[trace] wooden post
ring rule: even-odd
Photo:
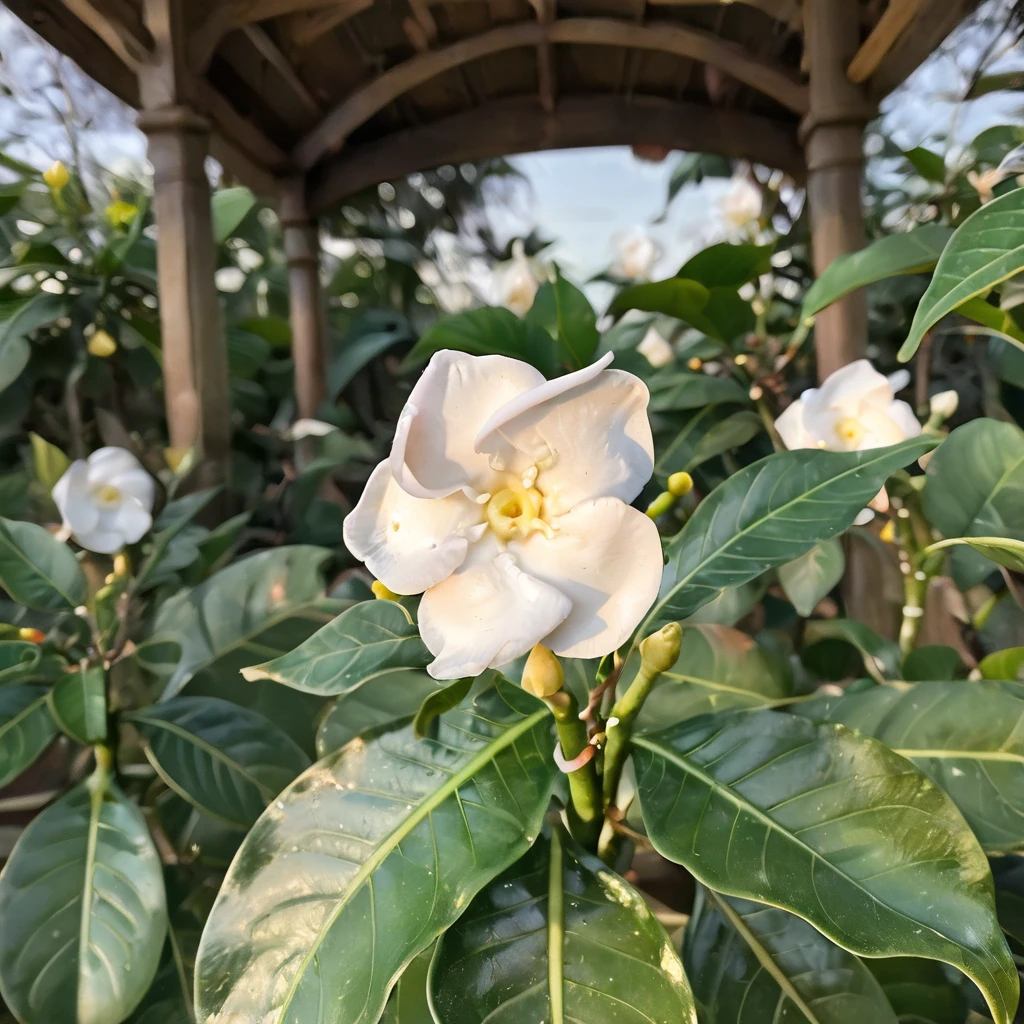
[[[810,75],[810,110],[801,127],[808,171],[807,194],[811,224],[814,271],[819,276],[836,257],[861,249],[865,242],[862,202],[863,130],[873,112],[861,88],[847,78],[847,68],[860,43],[859,4],[844,0],[804,0],[805,43]],[[867,310],[865,294],[862,290],[829,307],[816,318],[815,339],[819,380],[867,353]]]

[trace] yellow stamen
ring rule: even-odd
[[[96,493],[99,500],[105,503],[113,503],[120,499],[120,492],[117,487],[108,484],[100,487]]]
[[[864,427],[856,417],[844,417],[835,424],[835,432],[841,442],[851,448],[856,447],[864,437]]]
[[[374,580],[371,585],[371,589],[376,599],[396,601],[399,600],[399,596],[386,587],[380,580]]]
[[[533,520],[537,518],[540,508],[539,493],[532,489],[529,491],[510,488],[505,488],[492,496],[486,507],[486,517],[492,529],[498,537],[504,540],[510,540],[518,536],[525,538],[532,529]]]

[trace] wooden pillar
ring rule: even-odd
[[[807,189],[815,275],[820,275],[836,257],[861,249],[865,242],[862,201],[863,153],[863,130],[874,113],[861,88],[850,81],[846,70],[860,43],[859,4],[846,0],[804,0],[805,47],[809,66],[810,111],[800,128],[808,167]],[[816,319],[815,341],[819,379],[823,379],[836,369],[865,355],[867,346],[867,309],[865,292],[859,291],[824,310]]]
[[[306,203],[304,178],[293,178],[282,183],[279,211],[285,252],[289,269],[290,318],[295,375],[295,393],[298,418],[314,418],[326,394],[326,323],[324,301],[320,280],[320,247],[317,221],[309,215]]]

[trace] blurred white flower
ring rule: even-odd
[[[513,243],[512,260],[495,268],[497,278],[500,304],[522,317],[528,312],[532,305],[540,283],[543,279],[543,273],[537,263],[526,256],[522,241],[518,239]]]
[[[652,324],[647,331],[643,338],[637,346],[637,351],[647,359],[653,367],[658,368],[673,362],[674,354],[672,347]]]
[[[151,527],[155,488],[154,481],[131,452],[117,447],[104,447],[91,454],[88,459],[74,461],[52,489],[52,497],[62,517],[64,527],[81,547],[95,552],[109,554],[117,552],[126,545],[139,541]]]
[[[423,594],[418,613],[421,636],[436,659],[427,669],[436,679],[461,678],[506,664],[541,643],[561,656],[587,658],[605,655],[626,641],[657,595],[663,566],[659,534],[651,519],[629,506],[653,472],[653,443],[647,415],[648,389],[635,375],[607,368],[611,355],[584,369],[548,382],[530,365],[504,356],[472,356],[444,349],[433,356],[401,413],[390,457],[375,469],[357,506],[344,521],[345,544],[392,593]]]
[[[743,229],[760,218],[762,211],[762,198],[761,191],[745,177],[738,176],[733,178],[729,189],[718,201],[719,212],[728,225],[735,229]]]
[[[953,389],[934,394],[930,400],[930,418],[937,420],[941,423],[955,415],[958,408],[959,400],[958,392]]]
[[[648,278],[662,252],[655,241],[645,234],[632,234],[621,239],[617,247],[616,259],[612,269],[619,276],[627,278]]]

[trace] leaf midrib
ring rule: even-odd
[[[0,542],[5,542],[9,550],[27,566],[50,585],[67,603],[68,609],[73,609],[77,603],[38,565],[30,559],[14,542],[4,523],[0,520]]]

